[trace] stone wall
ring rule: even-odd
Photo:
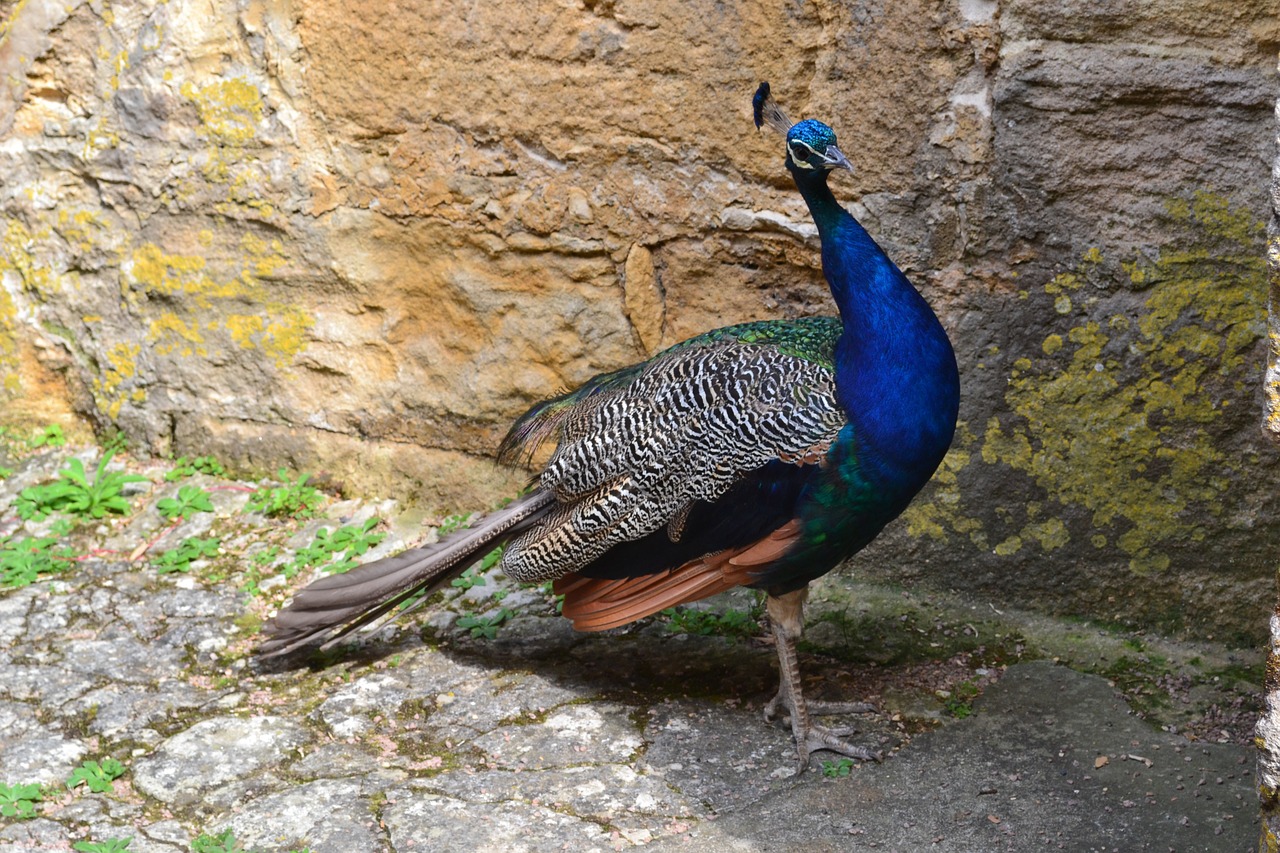
[[[963,428],[934,488],[858,566],[871,575],[977,591],[993,601],[1245,641],[1262,635],[1279,535],[1275,454],[1257,426],[1266,348],[1264,235],[1280,27],[1267,0],[938,0],[728,3],[640,0],[552,3],[241,1],[0,0],[0,421],[19,424],[84,420],[153,453],[212,453],[241,470],[310,469],[351,492],[396,494],[444,511],[487,505],[524,480],[486,461],[509,421],[531,402],[714,325],[830,312],[813,229],[781,163],[781,145],[751,128],[749,98],[764,78],[791,113],[828,119],[858,170],[833,185],[938,308],[955,341],[964,378]]]

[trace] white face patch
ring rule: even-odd
[[[817,153],[806,143],[799,139],[788,141],[789,150],[794,165],[799,168],[810,169],[815,168],[808,162],[808,158]]]

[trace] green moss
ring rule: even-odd
[[[1102,320],[1090,315],[1088,301],[1077,298],[1065,312],[1063,308],[1104,259],[1098,250],[1090,250],[1077,270],[1060,275],[1043,287],[1057,311],[1077,318],[1064,338],[1057,332],[1047,335],[1039,348],[1044,356],[1016,360],[1005,399],[1015,418],[990,418],[980,452],[984,463],[1004,464],[1024,473],[1061,505],[1087,509],[1094,527],[1111,533],[1136,574],[1160,573],[1171,564],[1161,545],[1185,537],[1204,539],[1204,531],[1187,522],[1191,512],[1221,516],[1221,500],[1240,464],[1222,452],[1205,427],[1223,417],[1223,378],[1237,375],[1263,332],[1265,268],[1258,248],[1262,226],[1216,197],[1202,193],[1169,208],[1189,226],[1189,238],[1151,263],[1125,265],[1132,286],[1149,291],[1136,322],[1118,314]],[[1061,521],[1027,527],[1019,539],[1035,538],[1047,551],[1067,543],[1068,531]],[[1014,554],[1013,537],[998,546],[997,553]]]
[[[1009,556],[1021,550],[1023,542],[1020,536],[1014,535],[1001,542],[993,549],[995,554],[1002,556]]]

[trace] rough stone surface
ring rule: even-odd
[[[73,457],[96,461],[90,450],[46,448],[14,457],[0,444],[0,525],[0,576],[9,580],[13,543],[58,528],[65,551],[27,586],[0,589],[0,786],[45,785],[29,819],[0,819],[2,853],[68,849],[72,843],[132,837],[130,852],[185,853],[198,836],[231,832],[245,851],[335,853],[457,849],[545,850],[702,849],[713,851],[863,848],[918,850],[1245,849],[1258,832],[1250,761],[1261,657],[1253,652],[993,609],[987,601],[828,580],[814,590],[802,663],[810,697],[867,699],[876,710],[835,720],[859,743],[885,752],[883,764],[849,766],[819,754],[804,775],[792,779],[794,752],[788,727],[764,723],[760,710],[776,688],[776,664],[755,596],[743,590],[603,636],[569,631],[547,590],[513,584],[491,569],[468,588],[451,588],[402,624],[318,658],[263,664],[250,656],[260,620],[314,575],[318,546],[374,517],[384,535],[365,555],[392,551],[421,536],[393,505],[326,501],[311,519],[268,519],[237,501],[212,500],[215,510],[153,526],[171,465],[117,460],[142,476],[124,518],[20,520],[14,506],[32,471],[57,472]],[[65,787],[82,762],[109,758],[126,767],[109,792]],[[217,553],[166,572],[166,555],[193,536],[218,540]],[[259,484],[203,476],[201,488],[243,497]],[[493,621],[493,637],[471,631],[467,616]]]
[[[1243,850],[1251,848],[1255,833],[1251,762],[1241,751],[1210,744],[1194,744],[1153,730],[1134,719],[1105,682],[1041,662],[1012,668],[977,704],[971,726],[952,726],[917,737],[909,749],[882,766],[857,768],[846,785],[782,791],[693,831],[693,838],[715,848],[767,851],[796,849],[837,850],[872,848],[894,850],[1052,850],[1089,851]],[[681,849],[681,845],[665,843],[655,849]]]
[[[1265,612],[1238,604],[1263,598],[1280,535],[1274,452],[1257,431],[1258,367],[1265,359],[1264,177],[1274,156],[1273,115],[1279,30],[1270,0],[919,0],[830,3],[619,2],[480,4],[461,16],[452,2],[342,4],[326,0],[107,3],[103,0],[0,2],[0,403],[5,423],[119,430],[151,453],[214,453],[243,473],[312,469],[352,493],[396,495],[438,512],[489,506],[523,481],[486,461],[509,421],[531,402],[718,324],[830,312],[812,227],[782,168],[778,141],[752,131],[746,102],[764,77],[794,114],[829,118],[858,170],[836,189],[938,308],[956,343],[964,379],[963,429],[936,485],[861,567],[878,575],[1196,636],[1262,638]]]
[[[257,716],[248,718],[228,717],[204,720],[165,741],[153,755],[138,762],[134,773],[134,784],[141,793],[167,803],[194,804],[206,798],[212,790],[255,773],[265,764],[278,760],[290,749],[304,742],[302,730],[295,722],[275,717]]]

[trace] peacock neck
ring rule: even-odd
[[[952,441],[958,407],[959,385],[955,357],[945,331],[924,299],[861,225],[837,201],[827,185],[825,174],[793,174],[821,237],[823,269],[840,314],[844,330],[836,348],[835,372],[838,397],[854,429],[859,466],[881,479],[889,490],[900,490],[909,498],[933,473]]]

